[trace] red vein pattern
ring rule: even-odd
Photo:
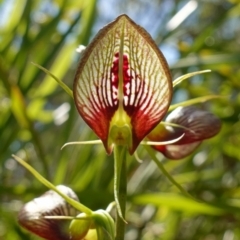
[[[166,145],[151,146],[156,150],[162,152],[167,158],[174,159],[180,159],[185,157],[189,155],[200,145],[203,140],[210,138],[214,136],[220,131],[221,127],[221,121],[213,114],[207,111],[198,108],[194,106],[190,106],[182,107],[182,106],[177,108],[168,115],[165,122],[174,123],[184,127],[187,129],[174,127],[167,126],[169,127],[159,125],[146,137],[152,141],[166,141],[178,138],[184,133],[183,137],[176,142]]]
[[[64,200],[62,197],[52,190],[46,191],[46,193],[39,197],[34,199],[23,206],[19,213],[18,218],[20,225],[39,236],[45,239],[58,240],[66,240],[70,239],[69,232],[67,231],[69,223],[70,222],[62,219],[55,220],[43,218],[46,216],[70,216],[74,217],[78,215],[79,211],[77,210]],[[67,187],[62,185],[58,185],[57,189],[69,197],[79,202],[77,195],[71,189]]]
[[[87,48],[80,62],[74,81],[74,97],[77,108],[81,116],[94,131],[102,141],[108,153],[112,152],[112,146],[108,146],[109,125],[113,116],[121,104],[131,120],[132,138],[133,146],[129,146],[129,151],[131,155],[142,140],[163,118],[170,104],[172,93],[172,84],[168,66],[164,57],[150,36],[144,29],[137,25],[127,15],[121,15],[114,21],[100,30],[96,37]]]

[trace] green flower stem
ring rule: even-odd
[[[152,159],[156,164],[161,171],[168,179],[171,183],[177,187],[180,191],[181,192],[187,197],[192,199],[195,200],[193,196],[192,196],[177,182],[175,180],[167,171],[164,167],[162,163],[160,162],[156,156],[154,151],[151,147],[146,145],[145,148]]]
[[[126,222],[124,219],[125,215],[126,201],[127,182],[126,163],[126,158],[127,148],[123,146],[115,146],[114,149],[114,195],[117,208],[116,229],[116,233],[115,240],[124,240],[125,228]]]

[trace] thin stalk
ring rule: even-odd
[[[127,151],[126,147],[122,146],[115,146],[114,149],[114,194],[117,208],[116,229],[116,235],[115,240],[124,240],[125,229],[126,221],[124,220],[125,216],[126,201],[127,183],[126,159],[126,155]]]
[[[181,192],[187,197],[188,197],[196,201],[196,199],[194,199],[194,197],[190,194],[177,182],[175,180],[167,171],[164,167],[163,165],[158,159],[155,154],[153,149],[149,146],[146,145],[145,147],[148,153],[152,159],[156,164],[161,171],[168,179],[171,183],[177,187],[180,191]]]

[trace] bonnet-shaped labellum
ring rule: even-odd
[[[64,200],[62,197],[52,190],[46,191],[46,193],[39,197],[34,199],[23,206],[18,215],[18,220],[21,226],[22,226],[31,232],[45,239],[52,240],[69,240],[69,231],[68,229],[70,220],[56,219],[49,219],[44,217],[51,216],[70,216],[74,217],[78,215],[79,211],[77,210]],[[62,185],[55,187],[64,194],[73,199],[78,201],[77,195],[69,188]]]
[[[221,123],[220,119],[213,114],[207,111],[198,108],[193,106],[188,106],[186,107],[179,107],[170,113],[166,119],[166,123],[179,125],[179,127],[169,125],[169,126],[160,123],[147,137],[150,141],[167,141],[173,139],[175,139],[181,135],[184,134],[182,138],[175,142],[170,144],[158,146],[152,146],[154,149],[159,151],[168,158],[173,159],[180,159],[185,157],[192,153],[201,143],[204,140],[210,138],[214,136],[220,131],[221,127]]]
[[[70,204],[66,202],[66,200],[56,192],[52,190],[49,190],[41,196],[25,204],[20,211],[18,215],[18,220],[21,226],[38,236],[47,240],[113,240],[115,231],[114,227],[114,223],[112,218],[107,211],[103,210],[92,211],[91,214],[82,213]],[[74,191],[68,187],[61,185],[55,187],[61,194],[79,202],[78,198]]]
[[[136,24],[126,15],[121,15],[117,19],[100,30],[88,47],[84,50],[74,81],[73,93],[76,106],[79,113],[85,121],[101,140],[108,154],[111,153],[114,145],[125,146],[132,155],[140,143],[144,138],[162,119],[166,113],[170,104],[172,93],[172,82],[168,65],[163,55],[149,34],[141,27]]]

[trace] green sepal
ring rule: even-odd
[[[185,80],[186,79],[191,77],[197,75],[205,73],[211,72],[211,70],[201,70],[203,71],[198,71],[186,74],[179,77],[173,81],[173,87],[174,87],[178,84]]]
[[[85,214],[89,216],[93,213],[91,209],[88,208],[79,202],[71,198],[64,194],[60,191],[50,182],[46,179],[38,172],[26,162],[19,157],[15,155],[12,155],[13,158],[30,172],[34,175],[34,177],[40,181],[43,185],[59,194],[63,199],[76,209],[80,211],[80,212],[84,212]]]
[[[70,225],[69,230],[71,237],[72,240],[83,240],[81,239],[88,240],[114,240],[115,228],[114,222],[112,218],[109,214],[109,213],[103,210],[98,210],[94,212],[93,213],[90,217],[83,213],[79,214],[76,218],[72,220]]]
[[[92,217],[94,220],[95,225],[97,232],[98,240],[114,240],[115,232],[115,225],[113,220],[109,213],[103,210],[98,210],[93,213]]]
[[[32,62],[33,66],[34,65],[43,71],[55,80],[65,92],[73,98],[73,93],[71,89],[64,83],[60,80],[53,74],[50,71],[43,67],[37,64]]]
[[[85,239],[85,237],[89,231],[93,224],[93,220],[90,216],[89,218],[85,213],[80,213],[77,217],[72,220],[69,227],[69,231],[71,238],[71,240],[78,240]]]

